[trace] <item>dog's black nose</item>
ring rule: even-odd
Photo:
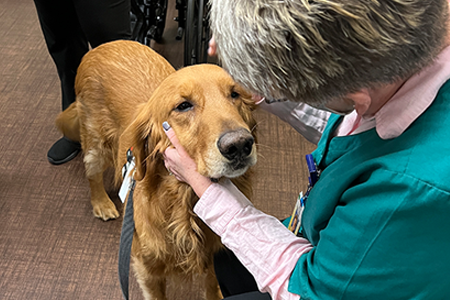
[[[225,133],[219,139],[217,143],[219,150],[223,156],[229,160],[239,160],[246,157],[251,154],[253,143],[254,145],[254,139],[250,132],[243,128],[238,130]]]

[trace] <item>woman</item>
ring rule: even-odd
[[[295,236],[276,219],[259,211],[227,180],[215,184],[197,172],[195,164],[180,146],[172,129],[166,131],[174,147],[165,151],[166,166],[177,178],[190,184],[200,199],[194,207],[195,212],[222,240],[254,277],[259,290],[269,293],[273,299],[446,299],[450,293],[450,279],[447,275],[450,265],[450,190],[448,182],[450,175],[450,117],[450,51],[447,26],[448,14],[448,0],[312,1],[271,1],[211,0],[211,22],[222,63],[234,79],[253,92],[269,99],[285,99],[304,102],[320,109],[333,112],[313,155],[320,177],[309,194],[302,217],[302,237]],[[254,294],[237,299],[264,299]]]

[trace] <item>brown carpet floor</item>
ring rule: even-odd
[[[89,200],[89,188],[84,172],[81,156],[62,166],[52,166],[46,159],[47,150],[60,136],[53,124],[61,106],[59,82],[54,64],[48,54],[38,22],[33,2],[25,0],[0,0],[0,221],[0,300],[40,299],[122,299],[117,274],[117,257],[121,220],[103,222],[93,217]],[[266,212],[282,218],[290,214],[298,192],[306,187],[304,155],[314,148],[294,131],[275,117],[258,111],[259,131],[259,161],[256,168],[255,195],[254,200],[255,206]],[[175,40],[177,23],[172,20],[176,14],[174,1],[170,0],[163,44],[151,45],[177,68],[182,66],[183,43]],[[200,299],[200,287],[194,285],[190,291],[174,289],[169,287],[170,299]],[[134,277],[131,281],[131,299],[143,299]],[[118,206],[117,190],[111,186],[111,174],[106,179],[108,190]]]

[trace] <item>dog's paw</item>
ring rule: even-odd
[[[108,202],[99,204],[93,206],[93,210],[94,216],[103,220],[103,221],[107,221],[111,219],[117,219],[120,215],[115,206],[113,202],[109,201]]]

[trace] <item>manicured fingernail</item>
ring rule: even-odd
[[[167,131],[172,127],[167,123],[169,122],[163,122],[163,124],[162,125],[165,131]]]
[[[260,96],[255,94],[253,94],[252,97],[252,99],[257,105],[263,102],[264,100],[265,102],[265,97]]]

